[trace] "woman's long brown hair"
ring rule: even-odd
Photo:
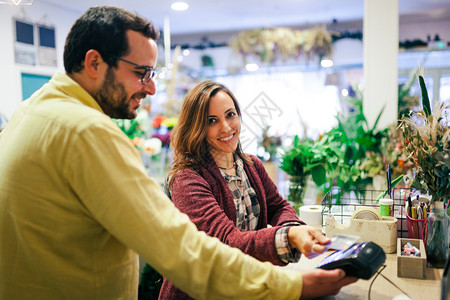
[[[220,91],[227,93],[233,101],[238,115],[241,118],[241,112],[237,100],[231,91],[223,85],[210,80],[205,80],[194,87],[185,97],[177,124],[173,130],[171,136],[171,146],[174,155],[172,163],[173,167],[169,174],[169,188],[171,188],[175,176],[182,170],[186,168],[190,168],[195,170],[196,166],[205,164],[205,159],[208,155],[210,145],[206,140],[208,121],[208,116],[210,99],[216,95]],[[246,162],[251,163],[251,159],[242,152],[242,148],[239,141],[236,153]]]

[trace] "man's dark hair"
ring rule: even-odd
[[[117,59],[112,56],[120,57],[128,53],[129,47],[126,33],[128,29],[142,33],[143,35],[156,41],[159,37],[159,30],[150,22],[124,9],[110,6],[100,6],[91,8],[84,13],[73,25],[66,39],[64,51],[64,65],[65,69],[68,74],[81,71],[85,57],[87,51],[94,49],[98,51],[109,66],[117,67]]]

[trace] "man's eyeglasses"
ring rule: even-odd
[[[111,54],[106,54],[112,57],[132,65],[135,66],[136,69],[139,69],[144,70],[144,73],[142,73],[141,78],[141,83],[144,85],[148,84],[150,80],[150,79],[154,79],[156,77],[157,73],[155,69],[149,66],[141,65],[136,64],[132,62]]]

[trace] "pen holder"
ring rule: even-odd
[[[415,219],[411,218],[408,214],[405,214],[407,219],[408,237],[412,239],[424,239],[423,233],[425,226],[425,221],[428,219]]]

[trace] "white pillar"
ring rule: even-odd
[[[170,25],[170,21],[168,16],[165,16],[164,19],[164,40],[165,60],[165,67],[169,67],[169,66],[171,62],[171,40]]]
[[[384,111],[378,123],[377,128],[384,128],[393,123],[397,120],[398,108],[398,69],[399,27],[398,0],[365,0],[365,10],[363,22],[364,71],[363,110],[369,125],[371,128],[384,105],[385,107]]]

